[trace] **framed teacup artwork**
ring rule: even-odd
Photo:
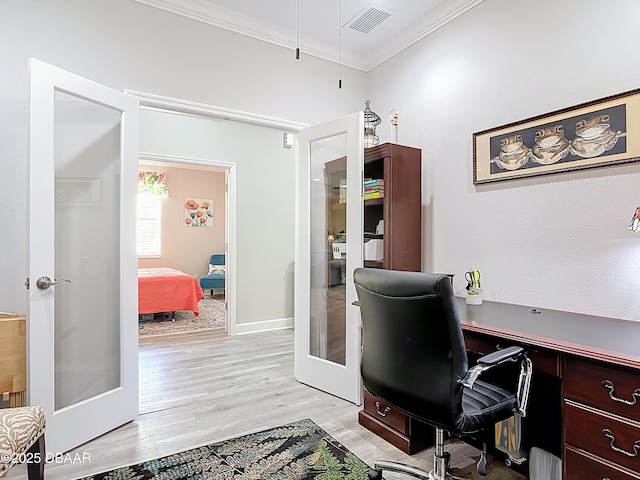
[[[473,183],[478,184],[629,162],[640,160],[640,89],[637,89],[498,127],[473,134]]]

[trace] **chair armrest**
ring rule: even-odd
[[[521,347],[517,346],[512,346],[507,348],[501,349],[486,355],[478,359],[477,363],[482,365],[486,365],[491,367],[499,364],[505,361],[513,359],[520,355],[525,350]]]
[[[531,378],[533,371],[533,366],[531,361],[526,355],[523,348],[518,346],[512,346],[486,355],[480,358],[475,366],[469,369],[466,375],[461,381],[462,385],[466,388],[472,389],[475,382],[482,373],[492,368],[508,361],[520,361],[520,372],[516,394],[517,400],[517,413],[522,416],[526,416],[526,412],[528,403]]]
[[[522,347],[516,346],[512,346],[488,354],[478,359],[477,364],[468,370],[467,373],[461,382],[464,387],[472,389],[475,382],[482,373],[490,369],[507,361],[512,361],[517,360],[519,356],[523,354],[524,350]]]

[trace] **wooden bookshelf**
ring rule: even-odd
[[[374,233],[380,220],[384,220],[384,253],[382,261],[364,261],[364,267],[412,271],[422,271],[422,239],[421,150],[406,146],[387,143],[364,150],[364,178],[384,179],[384,197],[363,200],[364,216],[364,231]],[[387,404],[382,399],[365,390],[365,404],[358,416],[358,423],[383,438],[408,454],[412,454],[433,444],[433,429],[418,421],[400,412],[394,411],[393,415],[384,415],[377,406]]]

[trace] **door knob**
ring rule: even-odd
[[[72,281],[64,279],[52,281],[50,277],[46,276],[41,276],[43,277],[38,278],[36,282],[37,289],[46,290],[52,286],[57,284],[64,283],[69,283]]]

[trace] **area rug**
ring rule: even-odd
[[[158,318],[151,320],[147,320],[139,321],[139,336],[144,336],[163,335],[177,333],[183,333],[205,329],[219,328],[223,328],[225,315],[224,307],[224,294],[217,294],[213,295],[205,294],[204,298],[199,301],[198,306],[199,314],[197,317],[190,311],[175,311],[175,322],[171,318],[163,319]]]
[[[311,420],[306,419],[278,427],[197,448],[135,465],[128,466],[81,479],[86,480],[126,480],[139,479],[194,480],[250,479],[255,480],[366,480],[369,467]]]

